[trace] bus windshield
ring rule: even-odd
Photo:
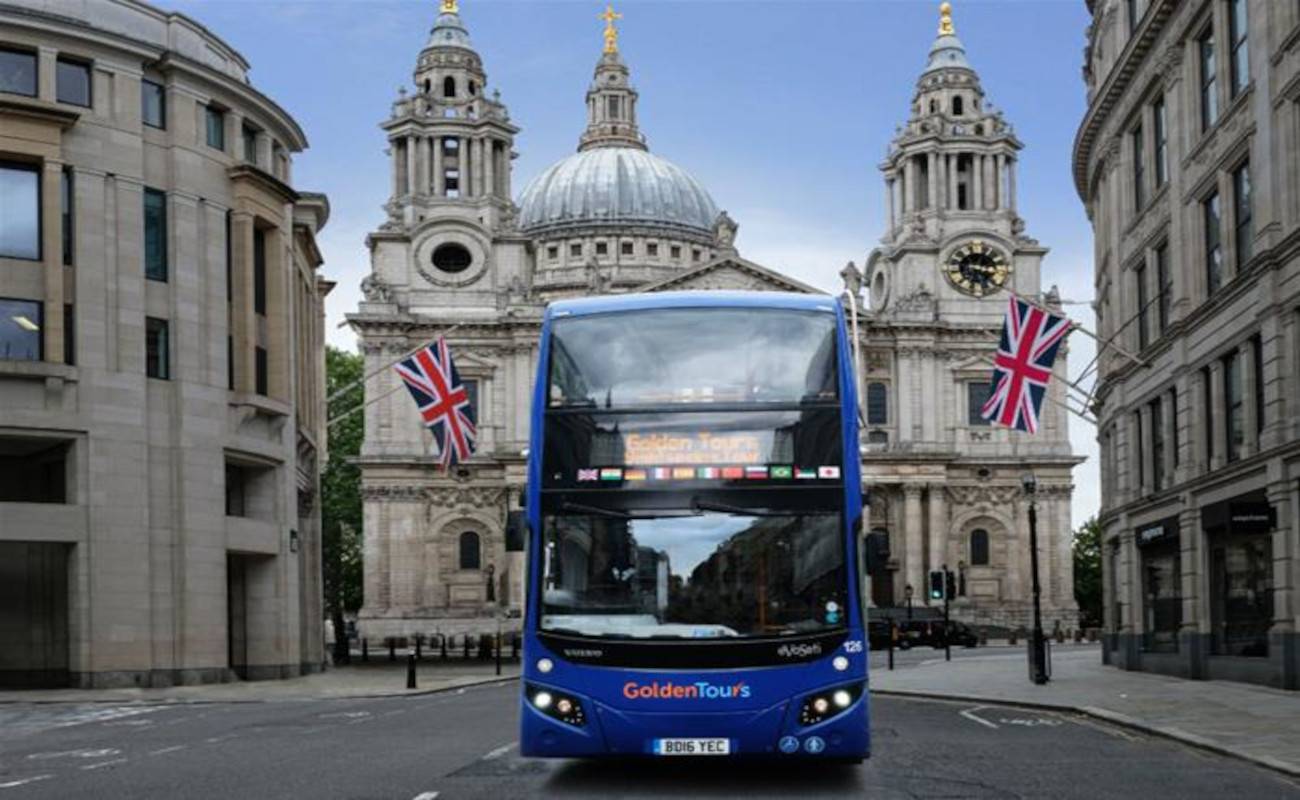
[[[671,308],[574,317],[554,322],[548,403],[550,408],[617,408],[706,403],[804,403],[836,400],[835,341],[836,319],[831,313],[784,309],[724,308]]]
[[[638,639],[685,639],[763,637],[818,633],[842,628],[846,623],[846,577],[841,515],[835,513],[723,510],[650,518],[625,517],[617,513],[547,515],[543,525],[544,553],[541,628],[555,634]]]

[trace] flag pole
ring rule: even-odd
[[[1084,421],[1096,427],[1098,424],[1095,418],[1088,416],[1084,413],[1072,407],[1066,402],[1057,399],[1051,396],[1049,392],[1044,392],[1044,399],[1058,406],[1075,415]],[[996,363],[992,359],[981,355],[980,360],[996,367]],[[1069,384],[1069,380],[1063,381]]]
[[[334,392],[326,400],[327,404],[346,394],[370,379],[386,371],[397,364],[424,349],[431,342],[444,337],[461,327],[463,323],[458,323],[441,331],[426,342],[395,358]]]
[[[1102,348],[1111,348],[1128,359],[1141,366],[1149,366],[1148,362],[1118,345],[1113,343],[1113,337],[1104,340],[1081,324],[1074,321],[1066,315],[1066,319],[1070,322],[1071,330],[1078,330],[1096,342]],[[1007,290],[1009,294],[1025,303],[1045,312],[1056,315],[1058,311],[1054,310],[1035,299],[1031,299],[1013,291]]]
[[[395,388],[379,396],[370,399],[327,421],[327,430],[331,428],[337,423],[352,416],[370,406],[394,394],[404,387],[405,384],[400,383]]]

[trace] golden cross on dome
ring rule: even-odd
[[[611,5],[607,5],[607,9],[598,18],[604,20],[606,25],[603,35],[605,40],[604,53],[609,54],[614,54],[618,52],[618,31],[615,25],[615,21],[624,18],[621,13],[614,12]]]
[[[454,14],[458,13],[458,0],[441,0],[441,6],[440,13],[449,13]]]
[[[940,4],[940,23],[938,31],[938,36],[951,36],[956,35],[952,21],[952,7],[951,3],[946,1]]]

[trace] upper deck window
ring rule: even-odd
[[[561,319],[554,323],[551,346],[549,407],[623,409],[648,406],[753,403],[793,403],[834,402],[837,398],[835,316],[825,312],[756,308],[675,308],[638,310]]]

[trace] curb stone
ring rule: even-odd
[[[1058,712],[1066,711],[1080,714],[1100,721],[1167,739],[1220,755],[1248,762],[1293,778],[1300,778],[1300,765],[1287,762],[1272,757],[1253,754],[1240,749],[1220,744],[1201,736],[1175,728],[1157,726],[1109,709],[1093,706],[1077,706],[1066,703],[1049,703],[1030,701],[1016,701],[972,695],[948,694],[901,689],[868,689],[871,694],[876,695],[909,698],[917,698]]]

